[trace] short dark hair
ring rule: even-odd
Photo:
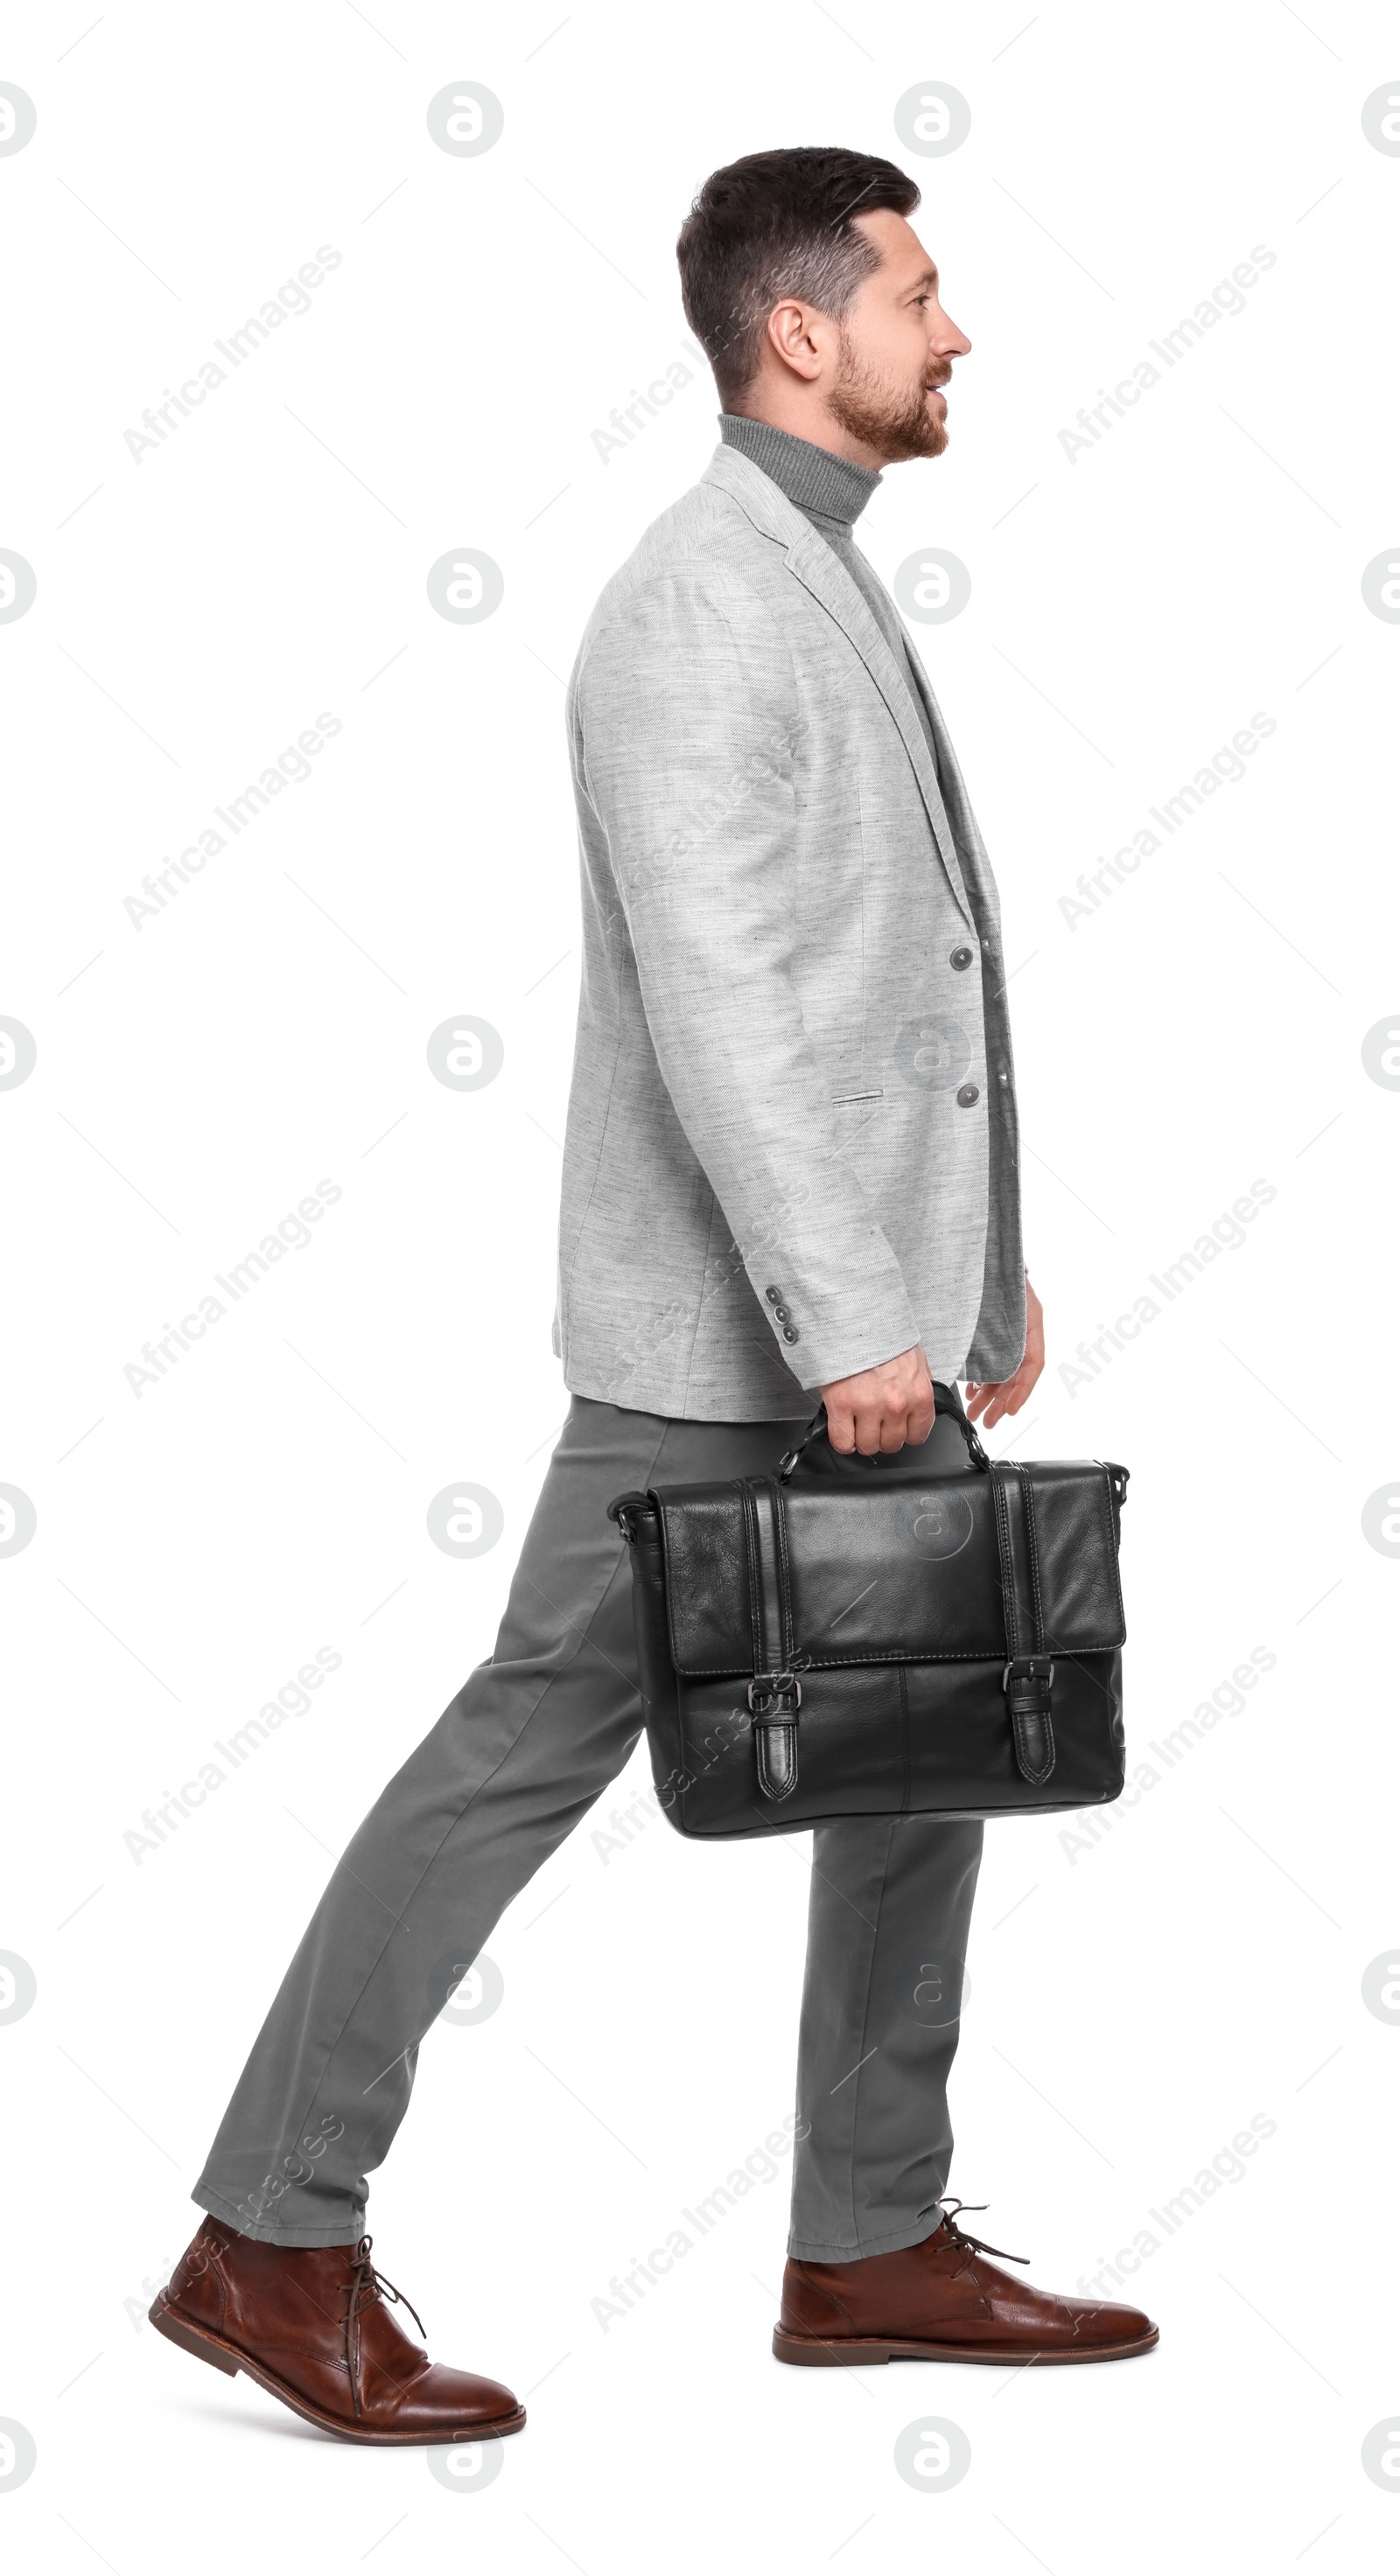
[[[845,313],[861,281],[880,264],[875,247],[854,228],[853,217],[882,208],[909,217],[920,203],[920,189],[908,175],[886,159],[834,147],[785,149],[752,154],[709,175],[681,228],[677,249],[685,316],[711,362],[722,400],[741,395],[757,371],[763,332],[772,307],[785,295],[797,296],[837,319]]]

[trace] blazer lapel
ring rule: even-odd
[[[934,764],[905,679],[863,597],[826,541],[805,521],[802,535],[788,552],[788,569],[835,619],[867,668],[899,732],[915,774],[953,897],[970,928],[976,928]]]
[[[975,899],[995,923],[1000,915],[986,850],[968,796],[958,760],[917,648],[911,648],[909,658],[921,699],[928,712],[936,746],[937,776],[964,871],[964,883],[970,878]]]
[[[826,541],[762,470],[732,449],[720,447],[702,479],[725,487],[762,532],[785,545],[787,568],[838,625],[866,667],[893,720],[913,768],[951,893],[970,930],[976,925],[934,765],[903,674],[863,597]],[[947,757],[950,776],[960,778],[937,710],[913,656],[910,657],[935,724],[940,770]]]

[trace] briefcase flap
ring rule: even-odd
[[[992,1477],[984,1472],[881,1485],[874,1466],[866,1483],[752,1480],[778,1497],[794,1666],[807,1670],[861,1663],[992,1658],[1007,1653],[1001,1548]],[[1126,1632],[1118,1576],[1119,1494],[1112,1469],[1098,1461],[1056,1462],[1018,1467],[1011,1489],[1019,1499],[1018,1547],[1029,1572],[1039,1653],[1098,1653],[1121,1646]],[[661,1528],[672,1662],[680,1673],[696,1676],[746,1672],[754,1669],[753,1564],[743,1485],[731,1483],[649,1491]]]

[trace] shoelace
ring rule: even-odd
[[[969,2204],[955,2198],[950,2201],[942,2200],[937,2204],[944,2212],[944,2223],[953,2244],[969,2252],[980,2252],[1022,2264],[1028,2263],[1030,2258],[1017,2256],[984,2242],[963,2231],[957,2223],[959,2213],[966,2209],[984,2210],[989,2204]]]
[[[365,2308],[379,2298],[405,2306],[414,2319],[420,2335],[426,2335],[421,2318],[406,2296],[377,2271],[371,2260],[372,2238],[366,2234],[356,2245],[354,2266],[343,2285],[350,2293],[345,2320],[346,2358],[356,2415],[361,2415],[359,2319]]]

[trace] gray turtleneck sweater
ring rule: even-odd
[[[747,457],[769,477],[826,541],[860,591],[903,674],[937,774],[937,751],[929,719],[912,671],[906,638],[893,600],[852,538],[854,523],[883,479],[879,474],[768,423],[742,416],[722,414],[719,422],[723,442]]]

